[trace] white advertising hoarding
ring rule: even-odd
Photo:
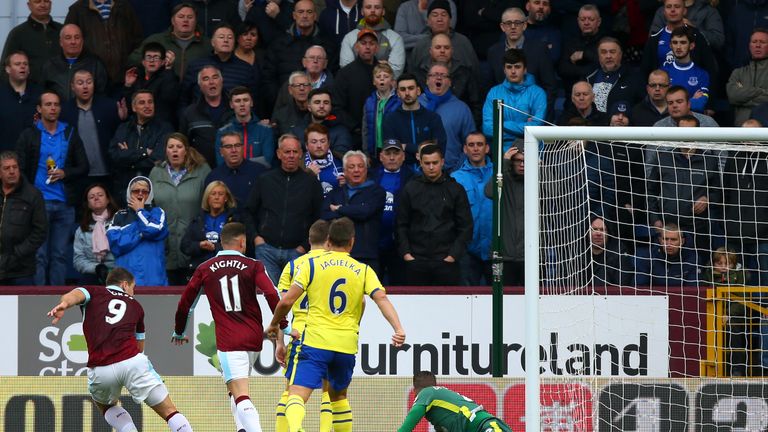
[[[0,370],[0,376],[11,375],[16,375],[18,371],[18,358],[17,354],[18,350],[18,297],[14,295],[4,295],[0,297],[0,315],[3,321],[3,341],[0,345]]]

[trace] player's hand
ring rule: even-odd
[[[57,305],[50,311],[46,315],[53,318],[52,324],[56,325],[60,320],[63,316],[68,305],[62,302]]]
[[[279,332],[281,332],[278,325],[276,324],[271,324],[266,328],[267,337],[271,340],[275,341],[277,339]]]
[[[299,340],[300,336],[299,332],[295,329],[292,329],[290,333],[290,338],[291,336],[292,340]]]
[[[189,342],[189,338],[186,336],[179,336],[174,334],[171,339],[172,343],[177,346],[181,346]]]
[[[284,344],[276,344],[275,349],[275,358],[278,363],[282,367],[286,367],[285,356],[286,352],[286,348]]]
[[[395,333],[392,337],[392,345],[396,347],[400,347],[404,344],[406,337],[404,330],[399,330],[395,332]]]

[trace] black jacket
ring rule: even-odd
[[[726,162],[723,175],[725,208],[725,233],[728,239],[746,243],[753,243],[758,239],[768,239],[768,214],[765,210],[768,206],[768,191],[765,186],[765,182],[768,177],[768,160],[764,153],[741,151],[729,156]]]
[[[188,138],[191,146],[200,152],[205,158],[210,167],[214,168],[217,164],[215,144],[217,130],[224,125],[229,117],[230,111],[226,98],[222,96],[221,103],[226,107],[224,112],[221,116],[219,122],[214,122],[209,115],[206,102],[203,97],[185,109],[180,119],[179,131],[185,134]]]
[[[67,62],[63,55],[52,57],[44,64],[40,81],[43,88],[55,90],[60,95],[62,103],[67,100],[74,97],[70,84],[74,72],[81,70],[86,70],[90,71],[94,79],[95,91],[103,94],[108,89],[109,79],[104,65],[98,58],[90,54],[82,53],[75,63],[71,64]]]
[[[141,134],[139,134],[135,116],[133,116],[128,120],[120,124],[109,145],[109,156],[112,162],[116,191],[123,191],[127,188],[129,181],[137,175],[148,176],[153,167],[161,161],[165,160],[165,140],[168,134],[173,132],[172,126],[166,122],[155,119],[151,120],[144,125]],[[128,148],[124,150],[120,148],[119,143],[126,143]],[[148,148],[152,150],[151,154],[147,153]]]
[[[59,40],[62,24],[51,19],[46,26],[28,16],[27,20],[12,29],[8,34],[1,58],[5,59],[11,52],[22,50],[27,54],[29,62],[29,81],[39,84],[43,84],[41,79],[43,66],[49,58],[60,55],[61,51]],[[0,77],[4,82],[8,77],[3,67]]]
[[[660,114],[647,96],[632,108],[632,114],[630,120],[630,126],[653,126],[655,123],[669,115],[666,109]]]
[[[178,122],[178,114],[177,105],[180,93],[180,86],[179,79],[172,70],[167,69],[163,69],[152,75],[147,79],[143,67],[139,66],[137,71],[138,75],[137,79],[133,86],[129,87],[123,87],[123,95],[130,110],[133,94],[139,90],[149,90],[153,92],[155,108],[155,117],[165,121],[177,127]]]
[[[210,252],[201,249],[199,245],[201,241],[208,240],[205,225],[205,218],[209,213],[202,209],[201,211],[190,223],[180,243],[181,252],[190,257],[191,265],[193,269],[208,259],[212,258],[218,252],[222,250],[220,239],[214,242],[216,247],[215,251]],[[244,222],[241,214],[237,208],[231,208],[226,210],[226,215],[224,223],[235,222]]]
[[[617,80],[611,88],[607,98],[606,111],[616,102],[622,101],[626,102],[630,107],[639,101],[644,93],[644,86],[637,75],[630,70],[626,65],[622,65],[617,71],[613,72],[619,75]],[[587,82],[594,87],[600,71],[599,68],[590,73],[586,78]]]
[[[254,236],[262,236],[270,246],[287,249],[304,246],[305,250],[309,250],[308,237],[308,232],[310,225],[320,218],[320,213],[323,197],[322,187],[315,176],[300,169],[294,172],[289,173],[278,167],[263,174],[259,177],[250,194],[244,215],[247,225],[254,227]]]
[[[44,200],[40,192],[21,175],[20,181],[15,189],[0,201],[0,280],[30,276],[35,274],[36,268],[35,253],[44,242],[47,236],[48,224]]]
[[[411,179],[402,191],[396,217],[397,235],[400,255],[411,254],[417,259],[427,259],[440,260],[450,255],[457,261],[465,252],[473,232],[473,220],[465,189],[451,177],[444,174],[435,182],[427,180],[422,174]]]
[[[324,199],[321,217],[326,220],[331,220],[343,217],[349,217],[355,224],[355,242],[350,254],[355,259],[378,258],[381,219],[386,199],[386,191],[370,179],[365,186],[356,190],[350,198],[350,187],[346,185],[333,189]],[[341,205],[335,212],[330,209],[330,204]]]
[[[0,150],[14,150],[16,141],[23,130],[33,125],[33,118],[36,113],[36,107],[42,88],[28,81],[24,95],[17,93],[6,81],[0,85],[0,117]]]
[[[115,100],[101,95],[95,95],[93,99],[91,110],[96,124],[98,138],[104,160],[109,168],[109,148],[110,142],[118,128],[121,122]],[[61,104],[62,109],[60,119],[68,124],[77,126],[79,119],[79,110],[75,98]]]

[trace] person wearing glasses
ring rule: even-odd
[[[171,123],[174,127],[178,126],[177,104],[180,90],[179,80],[167,63],[167,52],[164,46],[157,42],[148,42],[142,48],[141,65],[127,69],[124,78],[123,94],[126,101],[130,101],[136,91],[145,89],[153,92],[154,96],[156,118]]]
[[[288,80],[288,92],[291,98],[287,104],[279,107],[276,105],[272,115],[271,123],[277,136],[292,132],[295,126],[300,123],[309,112],[308,107],[308,96],[312,88],[309,77],[305,72],[299,71],[292,72]]]
[[[169,234],[166,216],[162,208],[153,206],[152,202],[154,197],[152,182],[147,176],[136,176],[129,182],[126,193],[127,208],[122,209],[117,212],[107,230],[107,238],[109,242],[109,248],[115,258],[115,265],[126,269],[134,275],[136,285],[143,286],[168,286],[166,271],[165,240]]]
[[[667,72],[657,68],[648,75],[646,87],[646,96],[637,104],[633,108],[633,126],[651,126],[668,115],[667,106],[666,95],[670,85],[670,80]]]
[[[307,91],[320,88],[332,88],[335,81],[334,75],[328,68],[328,57],[325,48],[319,45],[313,45],[307,49],[302,60],[302,67],[301,71],[305,72],[311,85]],[[291,102],[290,83],[287,81],[280,87],[274,107],[274,112]]]
[[[205,179],[206,186],[212,182],[221,181],[229,188],[238,206],[244,207],[252,188],[258,177],[269,168],[261,164],[245,158],[244,153],[243,137],[239,132],[231,130],[220,134],[219,138],[220,144],[219,151],[222,161]]]

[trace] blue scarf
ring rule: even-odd
[[[365,182],[357,186],[355,186],[347,185],[347,194],[349,199],[350,199],[362,189],[373,185],[374,184],[372,180],[366,180]]]
[[[452,92],[450,88],[444,95],[440,96],[434,94],[429,91],[429,89],[425,89],[424,94],[428,102],[424,106],[428,111],[436,112],[439,106],[447,101],[452,97]]]

